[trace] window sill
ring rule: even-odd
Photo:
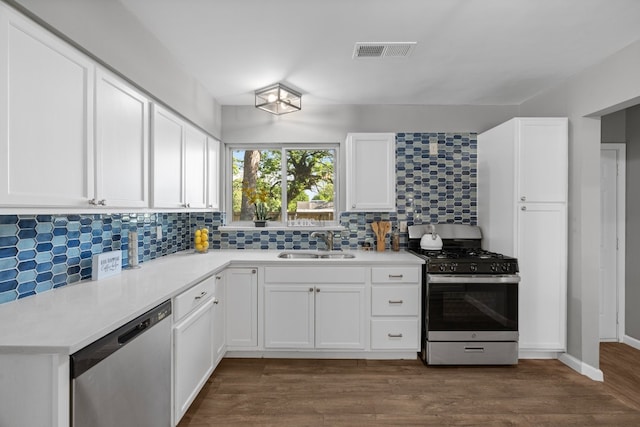
[[[246,224],[244,225],[231,225],[219,226],[217,230],[224,231],[242,231],[246,230],[261,231],[310,231],[308,232],[317,231],[336,231],[340,232],[344,231],[348,231],[348,228],[340,225],[309,226],[288,226],[279,224],[274,226],[268,225],[265,227],[256,227],[250,224]]]

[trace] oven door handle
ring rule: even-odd
[[[494,284],[498,283],[503,284],[516,284],[520,282],[520,275],[452,275],[428,274],[427,279],[428,283],[460,284],[482,284],[486,283],[490,284]]]

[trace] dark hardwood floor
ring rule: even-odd
[[[269,359],[224,359],[181,422],[179,427],[230,426],[429,426],[454,425],[477,426],[568,426],[636,426],[640,425],[640,352],[622,344],[603,344],[602,349],[602,367],[605,377],[605,383],[592,381],[555,360],[523,360],[514,367],[427,367],[418,361],[311,360]]]

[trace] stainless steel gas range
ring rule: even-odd
[[[481,250],[481,229],[476,226],[456,224],[437,224],[433,225],[415,225],[409,227],[409,250],[426,260],[423,273],[422,336],[421,358],[429,365],[509,365],[518,363],[518,284],[519,280],[517,259],[500,254]]]

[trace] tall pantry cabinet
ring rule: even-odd
[[[519,341],[520,357],[556,357],[557,353],[566,351],[567,259],[568,129],[568,118],[514,118],[478,136],[478,221],[483,233],[483,244],[486,249],[518,258],[521,281],[519,285]]]

